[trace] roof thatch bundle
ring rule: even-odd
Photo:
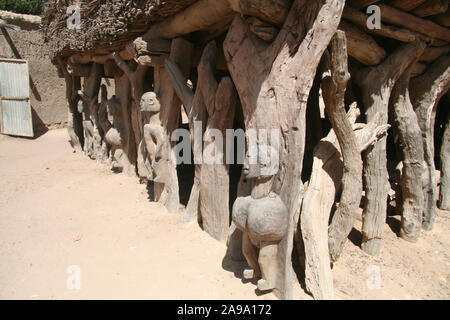
[[[134,0],[130,1],[120,0],[105,0],[83,1],[61,0],[51,0],[47,2],[42,23],[45,42],[49,43],[52,53],[52,60],[57,56],[65,57],[73,54],[82,52],[86,53],[95,48],[105,48],[105,51],[120,50],[131,40],[141,35],[148,30],[151,24],[160,21],[181,11],[198,0]],[[67,12],[67,8],[73,4],[79,4],[81,15],[81,24],[79,29],[69,29],[66,24],[70,16]]]

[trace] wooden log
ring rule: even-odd
[[[450,45],[446,45],[448,46],[438,47],[428,47],[424,52],[420,58],[420,61],[427,62],[432,62],[439,58],[441,56],[449,53],[450,51]]]
[[[261,0],[257,1],[253,0],[229,0],[232,9],[237,12],[245,16],[251,16],[256,17],[273,25],[280,27],[282,26],[292,4],[292,0]]]
[[[145,56],[141,56],[136,59],[139,65],[154,67],[164,67],[165,61],[169,56],[167,55],[161,55],[155,56],[143,55]]]
[[[371,255],[376,255],[379,251],[381,247],[381,241],[386,218],[387,204],[387,198],[389,190],[386,155],[386,138],[381,138],[373,148],[365,153],[363,158],[364,162],[364,171],[366,198],[364,206],[362,232],[363,236],[362,249],[367,253]],[[424,42],[417,39],[413,42],[403,45],[386,58],[383,63],[376,67],[364,69],[357,73],[356,79],[362,90],[364,107],[365,107],[367,120],[372,121],[379,114],[381,114],[378,125],[382,125],[387,123],[389,98],[394,84],[409,65],[424,48]]]
[[[214,238],[222,242],[226,242],[230,223],[229,194],[229,167],[226,161],[226,151],[223,149],[226,144],[226,130],[233,128],[234,117],[238,98],[232,81],[228,76],[221,79],[220,83],[217,82],[214,74],[217,56],[217,44],[213,41],[206,46],[204,56],[203,63],[199,65],[198,84],[203,96],[209,117],[204,137],[204,162],[201,167],[200,178],[199,207],[203,229]],[[212,163],[206,160],[208,157],[220,162]],[[223,138],[215,135],[220,132]],[[213,151],[208,151],[208,149],[213,149]]]
[[[434,22],[442,26],[449,27],[450,27],[450,13],[447,9],[447,12],[437,15],[430,17]]]
[[[413,14],[420,17],[425,17],[439,14],[444,13],[448,10],[448,1],[446,0],[428,0],[422,4],[412,11]]]
[[[440,154],[441,164],[441,175],[440,188],[439,207],[441,210],[445,210],[450,211],[450,118],[449,118],[442,140],[441,150]]]
[[[420,18],[382,3],[377,6],[379,6],[381,10],[381,20],[386,22],[392,24],[412,30],[426,35],[430,37],[440,39],[450,43],[450,30],[428,20]]]
[[[263,40],[267,42],[272,42],[278,33],[279,29],[255,17],[250,17],[246,19],[246,21],[249,26],[250,31],[252,32],[258,37]]]
[[[348,50],[348,54],[360,62],[366,65],[376,65],[382,62],[386,56],[386,51],[376,43],[374,39],[369,35],[354,25],[345,21],[341,21],[338,29],[345,32],[347,39]]]
[[[338,140],[343,160],[344,167],[344,171],[342,179],[342,191],[340,203],[334,215],[329,230],[329,248],[331,261],[337,261],[342,251],[347,238],[353,227],[356,213],[359,207],[362,191],[362,184],[361,180],[362,172],[362,162],[357,140],[346,114],[344,100],[347,84],[350,78],[348,70],[346,40],[344,32],[338,30],[331,43],[331,60],[330,62],[331,76],[323,79],[322,90],[327,113],[329,117]]]
[[[272,222],[283,227],[284,216],[287,224],[284,235],[273,244],[268,244],[264,237],[253,243],[248,240],[251,230],[245,229],[243,237],[243,251],[250,266],[255,266],[252,271],[247,272],[246,276],[259,276],[255,264],[263,269],[263,278],[258,281],[258,289],[273,289],[275,294],[282,299],[292,299],[293,272],[291,259],[294,234],[294,225],[298,220],[298,206],[301,198],[303,186],[301,180],[302,163],[304,147],[305,115],[308,97],[320,59],[337,28],[345,1],[334,0],[320,1],[295,0],[283,27],[272,44],[268,45],[248,31],[242,18],[238,15],[233,21],[224,44],[224,50],[229,70],[241,99],[247,130],[272,129],[283,131],[279,140],[273,141],[268,145],[279,149],[279,171],[275,174],[262,175],[254,172],[260,171],[260,166],[246,168],[247,178],[251,180],[252,186],[251,198],[238,198],[242,205],[259,200],[266,200],[278,209],[272,213],[279,215]],[[260,249],[257,262],[248,253],[253,244],[254,251]],[[264,268],[272,270],[265,277]],[[280,199],[288,211],[283,210]],[[268,228],[274,226],[267,223]],[[233,221],[235,220],[233,207]]]
[[[424,148],[426,168],[426,173],[424,179],[424,189],[423,191],[425,196],[424,203],[423,221],[422,228],[429,231],[433,228],[436,215],[437,190],[437,183],[435,174],[434,153],[434,128],[436,109],[440,99],[447,91],[450,85],[450,56],[443,56],[432,64],[424,74],[411,80],[410,89],[411,100],[414,107],[422,134],[422,139]]]
[[[424,172],[424,154],[422,140],[422,134],[409,95],[409,87],[410,79],[416,60],[404,73],[399,79],[393,89],[391,94],[389,107],[393,116],[393,127],[395,135],[398,136],[398,147],[401,152],[401,159],[403,163],[401,178],[399,182],[401,190],[401,196],[396,202],[396,206],[399,207],[402,218],[401,222],[400,237],[410,242],[417,242],[419,238],[422,224],[422,219],[424,199],[422,188],[420,182]]]
[[[179,13],[163,21],[152,25],[148,32],[142,36],[142,39],[148,42],[151,39],[170,39],[194,32],[194,31],[205,30],[212,28],[217,24],[226,21],[231,22],[234,15],[227,0],[200,0]]]
[[[156,38],[149,41],[145,41],[140,37],[131,42],[132,50],[133,54],[135,58],[144,55],[169,55],[171,46],[171,40],[161,39]]]
[[[21,14],[11,12],[2,10],[0,10],[0,19],[5,21],[7,23],[12,25],[19,26],[21,29],[30,31],[35,30],[39,30],[41,27],[42,20],[40,16],[35,15]]]
[[[379,1],[380,0],[349,0],[347,3],[347,5],[359,10],[366,7]]]
[[[380,25],[381,29],[367,29],[367,21],[369,16],[347,5],[344,9],[343,16],[346,19],[364,28],[364,30],[370,33],[377,35],[394,39],[404,42],[411,42],[415,40],[416,36],[414,33],[406,29],[403,29],[383,24]]]
[[[406,11],[410,11],[416,8],[425,2],[427,0],[388,0],[387,2],[394,7],[401,10]]]
[[[330,213],[336,197],[342,182],[343,164],[340,155],[340,148],[335,134],[332,129],[328,136],[320,141],[314,151],[314,163],[311,177],[306,188],[304,198],[302,202],[300,218],[301,229],[305,251],[305,280],[308,291],[312,294],[315,299],[332,299],[334,295],[329,249],[328,228]],[[375,120],[367,125],[359,123],[354,124],[359,114],[359,110],[354,103],[347,114],[347,120],[352,126],[358,145],[358,154],[364,151],[385,135],[390,126],[388,125],[377,127]]]

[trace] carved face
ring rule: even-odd
[[[157,93],[151,92],[147,92],[142,96],[140,106],[141,104],[141,111],[144,112],[151,112],[156,113],[160,111],[160,103],[156,94]]]
[[[269,177],[273,176],[278,173],[279,165],[278,151],[270,146],[264,145],[257,145],[257,144],[250,147],[246,154],[244,162],[243,173],[247,179]]]
[[[250,148],[246,153],[244,161],[243,172],[246,178],[248,179],[255,178],[259,178],[260,176],[260,165],[258,164],[258,160],[257,147],[250,147]]]

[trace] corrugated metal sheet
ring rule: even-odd
[[[25,63],[20,63],[0,60],[0,91],[2,96],[13,97],[29,97],[29,82],[28,65]]]
[[[2,103],[3,130],[4,133],[10,134],[14,134],[24,136],[33,136],[32,126],[30,126],[29,107],[28,101],[3,100]]]
[[[32,137],[33,133],[31,110],[29,102],[29,80],[28,65],[25,60],[0,59],[0,95],[2,98],[0,102],[1,120],[1,132],[7,134]]]

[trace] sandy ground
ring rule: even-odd
[[[0,136],[0,299],[274,299],[273,294],[259,295],[253,283],[243,283],[240,277],[244,264],[225,260],[226,246],[212,239],[194,223],[184,225],[181,214],[169,214],[160,205],[149,202],[146,187],[138,183],[137,179],[114,173],[105,166],[88,159],[84,155],[72,153],[65,130],[53,130],[35,140],[31,140]],[[424,232],[418,244],[410,244],[396,237],[398,217],[391,217],[385,231],[383,251],[376,257],[367,256],[358,247],[360,240],[360,224],[356,226],[341,258],[334,268],[336,299],[450,299],[450,261],[449,256],[450,232],[450,213],[441,211],[433,232]],[[294,295],[295,299],[311,299],[296,282]],[[80,289],[69,289],[75,274],[73,270],[80,271]]]

